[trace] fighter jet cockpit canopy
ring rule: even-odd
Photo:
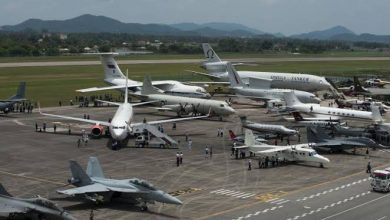
[[[146,188],[150,190],[156,190],[156,188],[151,184],[144,180],[136,178],[132,178],[134,179],[130,179],[129,181],[132,185],[133,184]]]

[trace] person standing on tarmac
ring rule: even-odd
[[[252,167],[252,163],[250,158],[248,161],[248,170],[251,170]]]
[[[371,175],[371,167],[370,160],[367,165],[366,173],[370,173]]]

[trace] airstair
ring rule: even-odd
[[[165,133],[162,132],[158,130],[156,126],[145,123],[142,124],[133,128],[134,129],[134,133],[138,134],[147,135],[149,141],[150,140],[157,139],[157,141],[151,141],[151,143],[159,143],[160,146],[162,142],[164,145],[168,145],[172,147],[177,147],[178,143],[173,139]],[[147,134],[144,133],[146,132]]]

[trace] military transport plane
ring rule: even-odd
[[[136,178],[119,180],[107,178],[104,176],[103,171],[97,158],[95,157],[90,157],[88,163],[86,173],[76,161],[70,161],[70,168],[72,175],[68,182],[77,187],[72,189],[62,190],[57,190],[58,193],[73,196],[81,196],[91,201],[98,203],[108,202],[115,198],[124,198],[137,204],[141,204],[141,210],[147,210],[147,203],[159,202],[168,204],[181,205],[182,203],[180,200],[172,196],[167,193],[157,189],[152,185],[144,180]]]
[[[271,133],[276,134],[279,136],[288,136],[295,135],[299,133],[297,130],[291,129],[288,128],[282,125],[265,124],[261,123],[257,123],[250,121],[248,121],[246,116],[241,116],[243,117],[240,117],[243,129],[244,128],[245,128],[259,132]]]
[[[343,118],[347,118],[367,120],[378,121],[382,121],[382,117],[380,115],[379,109],[376,105],[372,107],[372,112],[362,111],[347,109],[343,109],[331,107],[324,107],[317,104],[305,104],[299,101],[297,97],[295,96],[294,92],[290,92],[285,94],[285,99],[287,108],[293,111],[304,113],[318,117],[327,118],[330,120],[333,120]]]
[[[27,199],[14,197],[4,189],[1,183],[0,186],[0,219],[6,218],[7,219],[37,219],[42,220],[46,219],[55,220],[74,220],[76,219],[63,209],[59,207],[51,201],[41,197],[29,198]]]
[[[259,155],[266,156],[274,156],[278,158],[278,159],[282,161],[284,160],[294,162],[309,162],[316,163],[320,164],[320,167],[323,167],[323,165],[329,163],[329,159],[318,154],[315,150],[310,147],[310,144],[303,144],[283,146],[272,145],[264,144],[256,145],[255,142],[254,136],[251,130],[245,129],[245,141],[243,146],[236,147],[236,149],[246,149],[253,153],[257,156]]]
[[[101,61],[103,66],[105,75],[104,82],[111,86],[105,87],[96,87],[84,89],[76,90],[79,92],[91,92],[107,90],[118,89],[124,91],[126,76],[122,72],[114,58],[114,55],[118,55],[118,53],[98,53],[101,57]],[[210,98],[210,94],[202,87],[198,86],[184,84],[178,81],[170,80],[164,80],[160,81],[153,81],[152,85],[164,91],[165,94],[175,95],[189,97]],[[128,85],[129,89],[133,92],[139,92],[142,86],[142,82],[131,80],[129,80]]]
[[[284,93],[293,91],[289,89],[271,89],[271,81],[267,81],[261,80],[257,83],[258,79],[249,77],[249,83],[245,84],[242,80],[240,76],[230,62],[227,62],[227,70],[229,78],[230,84],[230,88],[233,92],[235,94],[239,97],[243,97],[257,100],[261,100],[266,101],[270,103],[278,103],[282,101],[284,97]],[[311,93],[303,91],[298,90],[294,90],[295,93],[299,100],[304,103],[320,103],[321,100]]]
[[[26,100],[25,97],[25,93],[26,83],[24,82],[20,82],[19,86],[15,95],[5,100],[0,100],[0,111],[2,111],[7,114],[8,113],[13,110],[14,104]]]
[[[251,77],[259,79],[257,80],[270,81],[271,83],[271,88],[289,89],[302,90],[310,92],[314,91],[318,91],[327,90],[333,87],[331,85],[324,77],[306,74],[285,73],[269,72],[243,71],[238,71],[238,75],[243,79],[244,83],[248,83],[248,78]],[[202,45],[205,56],[207,60],[201,66],[209,72],[207,73],[202,73],[191,71],[207,77],[215,81],[228,81],[228,74],[226,69],[227,65],[227,61],[222,61],[208,43],[201,44]]]
[[[141,125],[142,123],[132,123],[134,111],[132,107],[135,106],[151,103],[156,101],[139,103],[135,104],[128,103],[128,87],[125,86],[125,94],[124,103],[120,103],[104,101],[99,101],[106,103],[119,106],[118,108],[111,121],[111,122],[102,121],[86,119],[67,116],[51,114],[46,113],[42,113],[39,108],[40,114],[51,117],[55,117],[70,120],[72,120],[95,124],[92,128],[91,134],[96,137],[100,137],[103,131],[103,126],[107,126],[113,140],[113,149],[116,149],[116,147],[121,145],[121,142],[125,140],[132,132],[134,127]],[[209,115],[204,115],[206,116],[201,116],[182,118],[171,119],[154,121],[148,121],[147,124],[157,124],[189,120],[197,119],[202,118],[209,117]]]
[[[171,111],[175,112],[180,116],[184,114],[209,114],[219,116],[227,116],[236,113],[236,112],[227,102],[223,101],[203,99],[198,98],[184,97],[170,95],[164,94],[160,91],[152,86],[150,76],[145,74],[145,76],[142,89],[140,94],[129,94],[143,101],[148,101],[155,102],[162,107],[156,107],[157,110],[164,111]]]

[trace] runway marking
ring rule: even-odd
[[[252,197],[256,195],[255,193],[250,193],[239,191],[230,190],[224,189],[220,189],[212,191],[209,193],[214,194],[228,196],[230,196],[234,198],[238,198],[245,199]]]
[[[17,124],[22,126],[26,126],[26,124],[22,122],[18,121],[20,120],[14,119],[13,122]]]
[[[334,188],[323,191],[319,193],[313,194],[312,195],[297,199],[296,201],[298,202],[302,202],[307,200],[310,199],[321,196],[322,195],[336,191],[338,191],[342,189],[345,189],[354,185],[358,184],[363,183],[369,180],[369,178],[366,178],[355,181],[351,183],[345,184],[341,186],[338,186]]]
[[[306,187],[302,187],[298,189],[290,191],[291,192],[284,192],[285,194],[283,195],[290,195],[295,194],[300,192],[318,187],[342,180],[356,176],[361,175],[361,172],[357,172],[346,176],[344,176],[328,181],[312,185]],[[197,220],[201,220],[209,218],[227,213],[237,210],[241,210],[241,209],[254,206],[262,203],[266,201],[258,201],[253,203],[245,204],[217,212],[210,214],[197,218],[195,219]],[[374,168],[378,169],[388,167],[390,166],[390,163],[384,163]]]
[[[49,183],[57,185],[63,185],[66,183],[62,182],[58,182],[34,177],[26,176],[22,173],[21,174],[17,174],[1,170],[0,169],[0,174],[4,174],[5,175],[17,177],[31,180],[44,183]]]
[[[371,203],[384,198],[390,196],[390,194],[388,194],[377,198],[361,204],[356,206],[340,212],[327,217],[320,220],[326,220],[337,216],[353,210],[357,208],[359,208],[363,206]],[[370,192],[369,190],[367,194],[371,193]],[[382,220],[383,218],[383,217],[381,218]],[[383,216],[385,217],[387,216]]]
[[[354,199],[356,199],[369,194],[370,193],[372,192],[368,191],[360,194],[358,194],[349,198],[343,199],[328,205],[326,205],[315,210],[311,210],[310,212],[306,212],[302,214],[299,216],[295,216],[293,219],[295,220],[300,219],[298,218],[303,218],[307,216],[311,215],[316,212],[316,213],[329,208],[332,208],[343,203],[345,203]],[[322,219],[323,220],[336,216],[337,215],[333,215],[326,218]],[[293,218],[289,218],[286,220],[293,220],[291,219]],[[388,195],[385,196],[389,196],[390,194]],[[343,212],[340,213],[344,213],[344,210]]]
[[[266,213],[277,210],[278,209],[283,208],[283,206],[279,205],[281,206],[276,206],[262,210],[263,211],[257,211],[253,213],[248,214],[244,216],[241,216],[235,219],[232,220],[239,220],[246,219],[257,216],[263,213],[263,214]]]

